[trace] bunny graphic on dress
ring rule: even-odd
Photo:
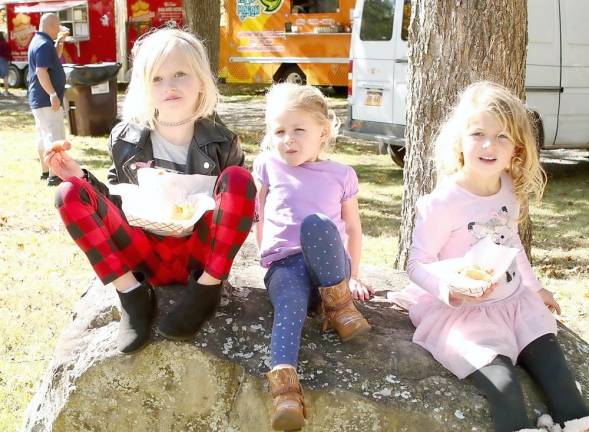
[[[478,221],[472,221],[468,223],[468,229],[473,237],[473,245],[485,237],[489,237],[498,245],[502,245],[511,247],[515,246],[513,241],[515,238],[514,233],[517,233],[516,221],[510,217],[509,211],[507,206],[502,206],[500,210],[493,214],[491,218],[484,222]],[[516,265],[514,261],[506,273],[506,281],[511,282],[515,276]]]

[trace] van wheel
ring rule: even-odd
[[[391,145],[389,145],[388,148],[388,152],[391,157],[391,158],[395,164],[402,168],[404,167],[405,147],[399,147]]]
[[[345,97],[348,95],[348,87],[346,86],[333,86],[333,89],[336,96]]]
[[[11,65],[9,66],[8,75],[8,83],[10,87],[14,88],[21,87],[22,83],[22,79],[21,72],[15,65]]]
[[[306,84],[306,77],[300,68],[296,65],[287,66],[283,71],[279,80],[279,82],[284,82],[302,85]]]

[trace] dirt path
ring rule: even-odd
[[[262,132],[264,129],[264,112],[265,108],[263,96],[221,96],[221,100],[218,109],[218,113],[227,125],[237,130],[241,130],[251,132]],[[343,98],[337,98],[329,97],[329,103],[331,108],[335,110],[336,114],[341,121],[345,123],[347,101]]]

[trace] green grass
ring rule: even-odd
[[[38,180],[39,168],[35,148],[36,138],[32,117],[23,101],[7,104],[2,98],[0,109],[0,323],[0,431],[8,431],[20,428],[25,410],[49,363],[58,335],[71,320],[71,308],[95,277],[86,259],[66,233],[53,206],[54,191]],[[563,308],[562,321],[589,341],[589,321],[587,317],[589,301],[589,203],[587,191],[589,187],[589,162],[562,167],[550,166],[551,180],[542,206],[533,208],[531,213],[535,224],[534,256],[535,268],[544,285],[555,292]],[[402,194],[402,171],[393,165],[388,157],[377,155],[373,148],[358,145],[338,144],[331,157],[354,167],[360,179],[360,205],[364,231],[363,264],[392,267],[396,253]],[[73,155],[85,166],[90,167],[98,177],[104,179],[109,163],[106,147],[106,137],[96,138],[72,137]],[[260,133],[250,132],[241,136],[249,165],[259,148]],[[223,103],[246,102],[258,98],[261,91],[256,90],[244,95],[224,96]]]

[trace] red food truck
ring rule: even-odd
[[[55,12],[60,18],[61,24],[69,29],[70,35],[66,40],[63,53],[63,63],[86,64],[102,62],[119,62],[122,66],[119,73],[119,81],[127,81],[128,59],[131,48],[138,37],[153,27],[158,27],[172,21],[181,26],[185,24],[182,0],[44,0],[40,1],[22,0],[0,0],[0,8],[5,8],[9,43],[12,51],[13,59],[9,73],[9,81],[11,86],[25,85],[27,72],[27,52],[29,43],[38,27],[41,15],[47,12]]]

